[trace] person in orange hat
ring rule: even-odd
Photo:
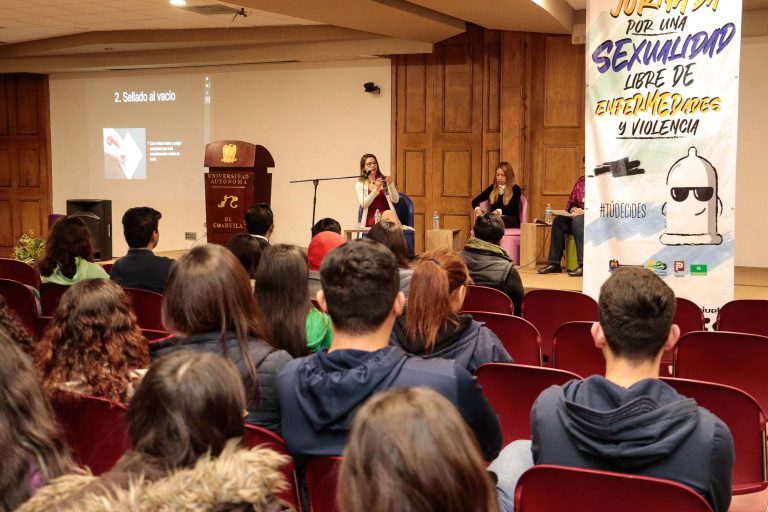
[[[309,299],[315,299],[317,291],[321,290],[319,269],[323,260],[328,253],[335,248],[342,245],[346,242],[345,238],[339,234],[332,231],[325,231],[319,233],[313,237],[309,245],[308,250],[309,274],[308,278],[309,282]]]

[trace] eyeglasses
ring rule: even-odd
[[[685,201],[688,197],[689,193],[692,191],[696,200],[704,202],[704,201],[708,201],[713,197],[714,191],[714,187],[673,187],[670,192],[673,199],[678,202]]]

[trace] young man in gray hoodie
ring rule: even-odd
[[[638,268],[618,268],[602,286],[599,299],[599,323],[593,324],[592,333],[595,346],[602,351],[606,361],[606,377],[596,375],[549,388],[540,395],[531,410],[533,463],[552,464],[629,473],[673,480],[693,488],[709,502],[715,512],[727,512],[731,498],[731,482],[734,457],[733,441],[728,427],[718,418],[658,379],[661,353],[674,347],[680,335],[679,326],[672,324],[676,305],[674,293],[663,281],[649,270]]]

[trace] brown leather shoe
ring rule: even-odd
[[[572,277],[579,277],[583,276],[583,266],[579,265],[576,269],[572,271],[568,271],[568,275]]]
[[[549,263],[548,265],[537,270],[538,273],[541,274],[560,273],[562,270],[560,266],[556,264]]]

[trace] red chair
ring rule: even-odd
[[[705,317],[700,307],[693,302],[684,298],[676,297],[676,312],[673,321],[680,329],[681,336],[694,331],[702,331],[705,327]],[[663,353],[661,363],[661,376],[672,376],[674,372],[672,367],[674,359],[674,350],[670,350]]]
[[[761,491],[768,486],[766,459],[766,419],[760,406],[755,399],[739,389],[729,386],[707,382],[693,380],[670,378],[661,378],[668,384],[676,389],[680,394],[695,400],[698,405],[707,409],[727,424],[734,442],[735,457],[732,486],[734,495]]]
[[[13,280],[19,282],[36,289],[40,289],[40,277],[36,268],[22,261],[8,258],[0,258],[0,278]]]
[[[505,293],[490,287],[471,285],[467,285],[466,295],[461,310],[462,312],[469,311],[478,311],[508,314],[514,314],[514,305],[511,299]]]
[[[42,316],[52,317],[57,309],[62,296],[69,288],[69,286],[52,283],[42,283],[40,288]]]
[[[582,293],[562,290],[549,290],[539,289],[529,291],[524,297],[522,303],[522,317],[531,322],[537,329],[541,336],[542,351],[545,365],[549,362],[552,354],[552,342],[555,332],[559,326],[567,322],[576,321],[598,321],[597,303],[590,297]]]
[[[305,466],[305,478],[311,512],[338,512],[339,509],[336,502],[336,491],[338,479],[338,474],[342,457],[318,457],[310,459]]]
[[[734,300],[727,303],[720,309],[716,320],[718,330],[753,334],[757,334],[763,336],[768,336],[768,300]]]
[[[592,375],[605,375],[605,359],[601,351],[595,347],[591,331],[594,322],[578,322],[568,322],[560,326],[555,333],[553,341],[553,353],[552,366],[556,368],[573,372],[584,377]]]
[[[142,334],[147,341],[147,342],[151,342],[160,341],[172,335],[169,332],[160,330],[146,329],[142,329]]]
[[[112,270],[114,264],[112,263],[105,263],[107,264],[103,264],[102,267],[105,271],[107,274],[111,274],[111,270]]]
[[[515,493],[515,512],[561,512],[565,510],[569,512],[645,512],[662,510],[680,512],[713,512],[705,499],[691,488],[673,481],[642,476],[587,469],[549,465],[538,465],[527,470],[518,481]]]
[[[541,356],[540,337],[538,332],[534,326],[524,319],[508,314],[494,313],[479,311],[464,311],[473,317],[476,321],[485,323],[487,327],[497,335],[505,348],[513,359],[515,363],[534,366],[541,366]]]
[[[38,315],[38,304],[33,292],[29,287],[20,282],[8,279],[0,279],[0,293],[5,299],[7,306],[15,315],[19,322],[33,338],[36,336],[36,323]]]
[[[98,475],[110,469],[114,464],[130,447],[127,425],[125,414],[127,410],[122,404],[103,398],[86,395],[78,395],[61,393],[50,400],[77,462],[90,468],[94,475]]]
[[[136,314],[139,326],[143,329],[148,329],[160,331],[165,330],[162,320],[162,315],[161,311],[163,296],[159,293],[147,290],[130,288],[125,288],[124,291],[131,297],[134,310]]]
[[[674,377],[692,379],[717,383],[735,387],[746,392],[758,402],[764,411],[768,409],[768,371],[766,367],[768,360],[768,337],[730,332],[699,331],[689,333],[681,338],[675,350]]]
[[[504,445],[519,439],[531,439],[530,417],[531,407],[541,392],[553,385],[561,385],[573,379],[581,379],[578,375],[566,371],[554,369],[503,363],[492,363],[481,366],[477,371],[476,375],[483,392],[498,415],[501,425]]]
[[[283,455],[289,456],[286,448],[285,441],[278,435],[266,429],[250,424],[245,424],[244,444],[248,447],[264,446],[273,450]],[[300,510],[297,480],[293,462],[292,461],[280,468],[290,486],[290,487],[278,495],[280,498],[289,503],[298,511]]]

